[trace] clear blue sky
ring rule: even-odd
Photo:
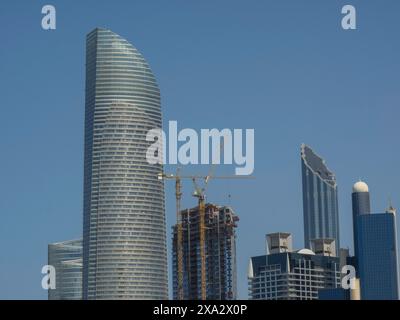
[[[247,298],[246,270],[249,256],[263,254],[265,233],[277,231],[293,232],[295,247],[303,246],[303,232],[300,157],[300,143],[307,143],[326,159],[329,167],[336,173],[339,189],[341,245],[351,247],[351,186],[360,176],[370,185],[373,211],[382,211],[391,197],[395,206],[400,207],[399,173],[400,59],[400,2],[396,0],[349,0],[199,1],[58,1],[2,1],[0,5],[0,153],[0,298],[46,299],[47,294],[40,286],[42,266],[47,263],[47,243],[81,237],[82,215],[85,35],[97,26],[109,28],[131,42],[148,60],[160,84],[164,121],[178,120],[180,128],[255,128],[255,181],[211,181],[208,195],[208,201],[232,205],[240,217],[237,244],[238,279],[240,298]],[[57,28],[54,32],[41,30],[41,7],[49,2],[57,8]],[[356,5],[358,30],[354,31],[341,30],[341,7],[349,3]],[[167,187],[168,244],[170,249],[171,225],[175,220],[173,182],[168,182]],[[190,196],[191,184],[185,185],[184,206],[195,205],[195,199]],[[217,167],[216,174],[232,174],[233,168]],[[207,173],[207,166],[183,171]]]

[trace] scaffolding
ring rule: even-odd
[[[204,204],[204,208],[201,208],[199,201],[199,206],[181,211],[180,223],[173,226],[173,260],[174,282],[173,291],[174,299],[178,299],[180,296],[179,292],[181,282],[182,287],[183,299],[190,300],[229,300],[236,299],[237,295],[236,280],[236,237],[235,230],[239,219],[231,207],[219,206],[212,204]],[[180,249],[182,252],[182,262],[183,278],[180,282],[178,270],[179,266],[178,262]],[[182,232],[181,236],[178,235]]]
[[[184,300],[183,285],[183,233],[182,218],[180,212],[180,204],[182,195],[181,188],[181,179],[191,179],[195,188],[193,196],[198,198],[198,212],[199,220],[198,227],[199,237],[198,246],[200,254],[200,296],[202,301],[207,299],[207,287],[206,283],[208,275],[207,276],[206,261],[206,237],[205,214],[206,209],[205,196],[206,189],[210,179],[247,179],[253,177],[245,176],[214,176],[212,173],[213,166],[212,166],[208,175],[204,176],[192,175],[194,176],[183,176],[178,169],[176,174],[170,174],[162,173],[158,174],[158,180],[169,179],[175,180],[176,184],[175,189],[177,214],[176,235],[178,240],[174,242],[176,247],[176,256],[174,256],[174,264],[176,261],[176,267],[174,270],[174,275],[177,280],[177,291],[176,300]],[[203,186],[199,188],[198,180],[203,180],[204,182]]]

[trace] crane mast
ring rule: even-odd
[[[181,198],[182,194],[181,189],[181,180],[178,174],[176,180],[175,192],[176,194],[176,208],[177,230],[177,287],[177,292],[178,300],[183,300],[183,247],[182,249],[183,237],[182,223],[181,214]]]
[[[207,297],[206,282],[206,263],[205,240],[205,229],[206,231],[205,222],[205,187],[201,189],[198,186],[194,177],[192,180],[194,184],[195,188],[194,196],[198,198],[199,216],[199,236],[200,245],[201,279],[201,299],[205,301]],[[208,182],[209,176],[205,177],[206,185]]]

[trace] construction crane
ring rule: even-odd
[[[183,300],[184,296],[183,291],[183,249],[182,245],[183,241],[183,235],[181,213],[181,201],[182,195],[181,186],[181,179],[191,179],[194,185],[194,191],[193,196],[198,198],[199,216],[199,223],[201,270],[201,299],[206,301],[206,263],[205,240],[205,192],[210,179],[233,179],[254,178],[250,176],[213,176],[211,170],[207,176],[195,175],[181,176],[179,168],[175,174],[158,173],[158,180],[171,179],[175,180],[176,213],[177,223],[177,241],[176,245],[177,257],[177,296],[178,300]],[[204,185],[201,189],[197,183],[197,180],[204,180]]]
[[[177,237],[176,241],[177,255],[177,299],[182,301],[184,297],[183,290],[183,251],[182,247],[183,239],[182,225],[181,212],[181,199],[182,195],[181,186],[181,180],[180,171],[178,167],[176,174],[165,174],[161,173],[157,176],[159,180],[168,179],[175,179],[175,187],[176,209],[176,219]]]
[[[201,299],[206,301],[206,264],[205,241],[205,228],[206,230],[205,223],[205,192],[210,176],[206,176],[205,179],[205,184],[203,188],[200,188],[197,183],[195,178],[192,179],[195,189],[193,195],[198,198],[199,218],[199,234],[200,246],[201,268]]]

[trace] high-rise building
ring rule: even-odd
[[[232,300],[237,298],[237,293],[236,246],[236,235],[235,230],[237,226],[238,217],[230,207],[206,204],[205,209],[205,226],[206,230],[205,235],[206,271],[206,300]],[[200,230],[199,207],[190,209],[182,210],[181,215],[183,238],[182,248],[183,252],[183,299],[188,300],[201,300],[201,259],[199,247],[200,247]],[[175,300],[178,297],[177,256],[177,225],[173,226],[173,296]]]
[[[391,206],[385,213],[375,214],[364,214],[358,215],[356,219],[357,250],[357,259],[361,290],[361,300],[399,300],[398,273],[397,240],[395,211]]]
[[[48,245],[48,264],[55,268],[55,289],[48,289],[48,300],[82,300],[82,240],[71,240],[62,242],[54,243]]]
[[[291,238],[289,233],[275,233],[271,236],[267,235],[268,246],[266,255],[254,257],[250,259],[248,271],[249,291],[249,297],[253,300],[307,300],[318,299],[319,290],[326,288],[340,288],[340,258],[328,254],[322,250],[320,255],[316,255],[311,249],[303,249],[296,251],[288,251],[291,246]]]
[[[84,178],[83,279],[83,299],[168,299],[166,235],[163,182],[157,178],[162,169],[162,165],[147,163],[146,152],[152,142],[146,141],[146,135],[150,129],[162,128],[162,122],[159,89],[154,76],[143,56],[126,40],[109,30],[97,28],[87,35],[86,44],[86,92]]]
[[[340,247],[339,234],[339,221],[338,206],[337,185],[335,175],[327,167],[325,161],[312,150],[309,146],[302,144],[301,149],[302,177],[303,203],[304,235],[305,247],[311,249],[312,247],[312,240],[322,238],[327,239],[329,238],[335,240],[336,252],[336,256]]]
[[[370,208],[370,199],[369,188],[366,183],[362,181],[358,181],[353,185],[352,196],[352,206],[353,230],[354,252],[354,256],[355,256],[354,260],[356,269],[358,269],[357,264],[358,249],[357,238],[357,234],[356,221],[358,216],[362,214],[370,214],[371,209]]]

